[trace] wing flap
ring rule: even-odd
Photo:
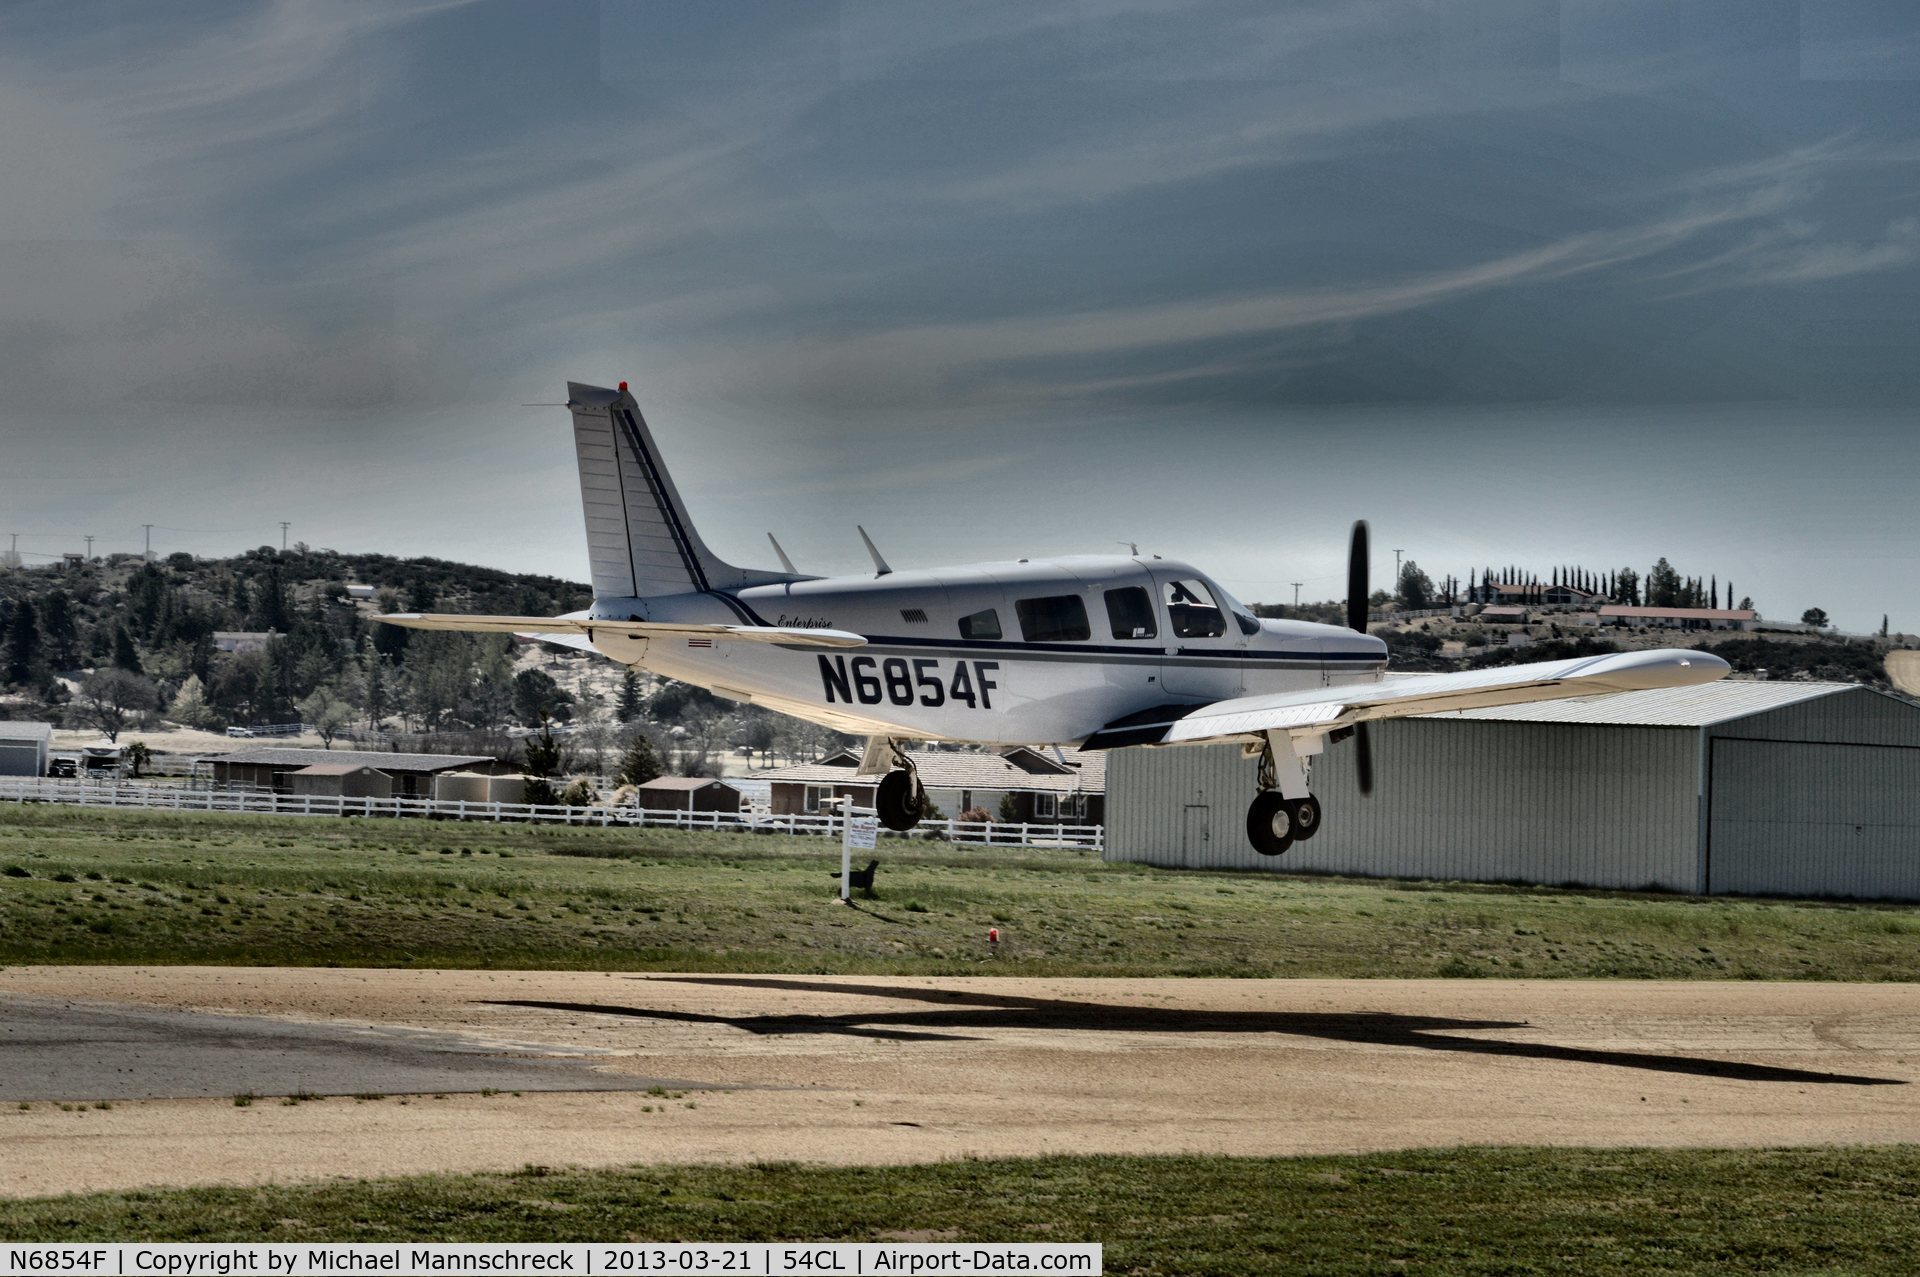
[[[851,648],[867,645],[864,636],[845,631],[789,627],[732,626],[717,624],[626,621],[582,617],[547,617],[404,613],[377,615],[377,621],[414,629],[527,635],[555,642],[560,635],[583,635],[590,641],[595,631],[639,637],[698,637],[806,647]]]
[[[1472,708],[1706,683],[1724,676],[1731,667],[1718,657],[1690,650],[1662,649],[1407,678],[1384,682],[1234,698],[1211,704],[1170,722],[1159,744],[1190,743],[1239,737],[1271,731],[1342,727],[1363,721],[1422,715]]]

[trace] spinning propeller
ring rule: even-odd
[[[1369,531],[1367,522],[1359,519],[1353,526],[1348,573],[1347,622],[1349,627],[1363,634],[1368,632],[1369,591],[1368,587]],[[1354,724],[1356,773],[1359,790],[1364,796],[1372,793],[1373,779],[1368,723],[1362,721]]]

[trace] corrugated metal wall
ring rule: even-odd
[[[1711,744],[1712,799],[1708,850],[1710,892],[1920,899],[1920,748],[1715,737]]]
[[[1244,819],[1254,788],[1254,766],[1233,746],[1115,751],[1108,775],[1108,857],[1163,865],[1499,880],[1699,890],[1697,781],[1699,733],[1693,729],[1437,720],[1374,723],[1375,794],[1363,801],[1354,783],[1351,745],[1335,745],[1315,764],[1313,782],[1326,814],[1322,833],[1278,858],[1261,857],[1245,842]]]
[[[1709,734],[1716,737],[1920,747],[1920,708],[1874,690],[1862,687],[1842,691],[1709,727]]]

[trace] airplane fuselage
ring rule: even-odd
[[[595,601],[588,616],[613,622],[591,630],[594,648],[614,659],[745,701],[857,734],[1004,744],[1071,744],[1130,716],[1253,694],[1376,682],[1386,667],[1386,648],[1380,640],[1337,626],[1256,618],[1209,578],[1183,563],[1153,557],[1081,556],[853,576],[814,578],[729,590]],[[837,651],[715,638],[642,636],[619,631],[619,620],[777,626],[853,632],[867,638],[867,646]]]

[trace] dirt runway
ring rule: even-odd
[[[114,1099],[113,1108],[0,1108],[0,1194],[19,1196],[139,1186],[259,1182],[551,1165],[783,1159],[867,1163],[1070,1152],[1285,1154],[1473,1144],[1725,1146],[1920,1141],[1920,988],[1912,985],[1429,981],[1037,980],[94,967],[0,970],[0,997],[67,1000],[96,1025],[102,1005],[264,1017],[364,1035],[370,1050],[393,1031],[418,1032],[408,1043],[460,1042],[458,1049],[651,1078],[695,1079],[714,1090],[455,1093],[234,1106],[230,1098],[132,1100],[75,1092],[70,1101]],[[124,1052],[128,1078],[138,1080],[139,1058],[95,1032],[75,1050]]]

